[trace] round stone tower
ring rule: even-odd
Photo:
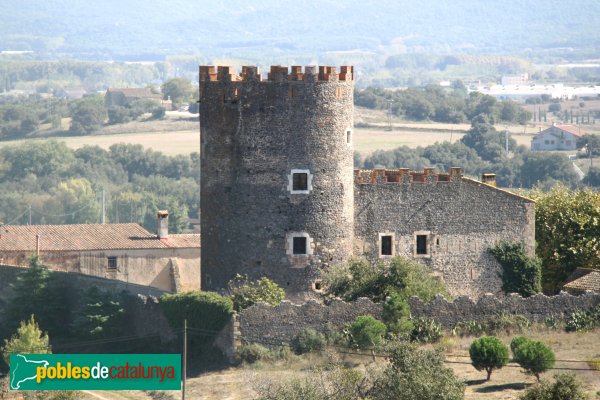
[[[255,67],[243,67],[239,76],[228,67],[200,66],[201,174],[201,210],[202,288],[206,290],[220,290],[238,273],[255,279],[265,276],[275,280],[293,297],[310,297],[311,290],[320,290],[319,271],[329,265],[343,262],[352,256],[354,227],[353,164],[353,67],[304,67],[272,67],[265,81]]]

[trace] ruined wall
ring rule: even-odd
[[[180,291],[198,290],[200,286],[200,249],[168,249],[113,250],[89,252],[68,252],[46,251],[39,252],[44,264],[54,271],[73,272],[103,278],[117,280],[134,284],[150,286],[164,291],[175,292],[178,284]],[[31,254],[27,252],[2,252],[2,258],[3,262],[10,265],[28,266]],[[108,257],[117,257],[117,266],[115,270],[107,268],[108,264]],[[177,286],[174,281],[172,264],[173,260],[177,264],[179,273]]]
[[[370,299],[360,298],[356,302],[348,303],[338,300],[325,305],[312,301],[299,305],[286,301],[275,307],[262,303],[243,310],[238,316],[236,323],[240,331],[231,337],[241,338],[242,343],[256,342],[275,345],[290,342],[298,333],[307,328],[311,328],[324,333],[328,323],[340,328],[362,315],[371,315],[381,320],[382,305],[373,303]],[[600,304],[600,294],[587,293],[580,296],[573,296],[564,292],[559,295],[550,297],[538,294],[527,299],[515,294],[504,297],[499,297],[492,295],[486,295],[477,300],[465,296],[449,301],[440,296],[425,304],[415,296],[409,300],[413,318],[426,317],[434,319],[446,328],[451,328],[459,322],[476,321],[483,321],[496,318],[501,313],[522,315],[534,322],[543,322],[546,317],[552,316],[562,319],[569,317],[573,312],[590,310]]]
[[[244,310],[239,315],[239,329],[243,341],[248,342],[257,341],[275,345],[279,343],[289,343],[298,333],[307,328],[311,328],[324,333],[328,324],[341,328],[345,325],[352,322],[356,317],[363,315],[371,315],[381,320],[382,305],[373,303],[370,299],[361,298],[351,304],[340,300],[334,300],[330,304],[324,305],[312,300],[298,306],[286,300],[276,307],[261,303]]]
[[[435,274],[441,276],[452,295],[466,295],[477,297],[485,293],[499,293],[501,289],[500,266],[486,250],[503,240],[524,242],[529,252],[533,255],[535,233],[534,202],[530,200],[461,176],[460,168],[453,168],[450,174],[434,174],[430,168],[418,174],[403,170],[355,171],[355,233],[354,254],[376,261],[390,257],[380,256],[380,234],[393,236],[393,255],[416,260],[429,266]],[[427,239],[427,254],[416,254],[416,235],[425,235]]]
[[[562,291],[560,295],[550,297],[540,294],[525,299],[516,293],[506,297],[500,298],[491,294],[485,295],[477,300],[467,297],[460,297],[450,302],[440,296],[425,304],[417,298],[413,297],[409,301],[413,317],[425,317],[433,318],[447,328],[454,326],[457,322],[474,321],[483,321],[492,319],[502,313],[523,315],[532,322],[543,322],[546,317],[552,316],[562,319],[577,311],[588,311],[600,304],[600,294],[595,294],[591,292],[578,296],[574,296]]]
[[[237,272],[255,278],[266,276],[276,281],[292,296],[310,291],[320,265],[344,262],[352,253],[353,221],[353,193],[352,170],[353,84],[351,67],[342,67],[339,74],[334,67],[306,67],[303,72],[302,67],[273,67],[264,81],[255,67],[244,67],[239,77],[227,67],[204,67],[200,68],[200,100],[201,134],[202,288],[208,290],[222,289]],[[309,178],[307,193],[292,193],[290,182],[292,170],[307,170]],[[297,233],[308,234],[308,255],[290,255],[290,236]]]

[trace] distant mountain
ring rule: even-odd
[[[552,0],[310,0],[232,0],[226,1],[210,0],[104,0],[92,1],[70,0],[0,0],[0,50],[31,50],[43,56],[70,56],[90,59],[157,58],[169,54],[199,54],[209,58],[227,57],[270,58],[275,59],[292,55],[319,55],[328,52],[351,52],[368,57],[370,53],[391,54],[406,52],[527,54],[547,49],[568,53],[596,54],[600,48],[598,22],[600,18],[600,0],[574,0],[567,2]]]

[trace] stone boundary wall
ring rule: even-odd
[[[351,304],[340,300],[334,300],[325,305],[312,300],[299,305],[284,300],[278,307],[260,303],[242,311],[235,319],[236,329],[235,336],[240,338],[243,343],[255,342],[274,345],[288,343],[300,332],[308,327],[324,333],[328,324],[341,328],[354,320],[357,316],[368,315],[381,319],[382,311],[382,304],[377,304],[366,298],[361,298]],[[501,297],[487,294],[477,300],[464,296],[451,301],[439,296],[427,304],[415,297],[409,300],[413,317],[426,317],[434,319],[447,329],[459,322],[474,321],[484,321],[495,317],[502,313],[523,315],[533,322],[543,322],[546,317],[553,316],[563,320],[573,312],[590,310],[600,304],[600,294],[588,293],[578,296],[574,296],[565,292],[555,296],[536,295],[529,298],[524,298],[517,294]]]
[[[457,322],[474,321],[482,321],[491,319],[500,314],[519,314],[534,322],[543,322],[545,318],[552,316],[563,319],[578,311],[588,311],[600,304],[600,294],[589,292],[579,296],[574,296],[562,291],[559,295],[551,296],[540,294],[527,298],[514,294],[504,297],[487,294],[477,300],[464,296],[448,301],[440,295],[427,304],[415,297],[410,299],[411,312],[413,317],[427,317],[432,318],[446,328],[453,327]]]
[[[312,328],[323,333],[327,330],[328,323],[341,329],[345,324],[352,322],[356,317],[363,315],[371,315],[380,320],[382,311],[382,304],[376,304],[365,298],[361,298],[351,304],[340,300],[334,300],[327,305],[322,304],[312,300],[300,305],[293,304],[289,301],[283,301],[280,305],[276,306],[260,303],[242,311],[238,316],[239,320],[239,334],[243,342],[259,342],[263,344],[271,344],[275,345],[290,342],[298,333],[307,328]]]

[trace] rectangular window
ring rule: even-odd
[[[110,256],[112,257],[107,257],[107,269],[112,270],[116,270],[117,268],[117,257],[115,256]]]
[[[308,174],[306,173],[293,173],[293,186],[292,190],[308,190]]]
[[[392,236],[381,236],[381,256],[388,255],[390,256],[393,255],[392,250],[393,243],[392,238]]]
[[[346,136],[347,144],[350,144],[351,142],[351,135],[352,131],[351,130],[347,130],[346,132]]]
[[[416,254],[421,255],[428,254],[427,249],[427,235],[417,235],[416,238]]]
[[[296,255],[303,255],[307,254],[307,238],[305,237],[293,237],[293,254]]]
[[[550,142],[549,140],[545,140],[545,144],[547,145],[551,143]]]

